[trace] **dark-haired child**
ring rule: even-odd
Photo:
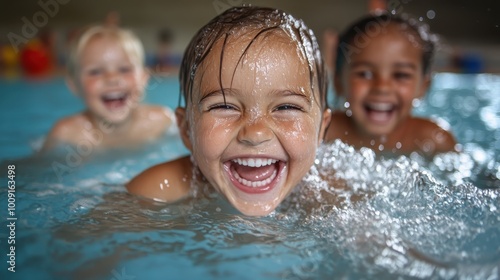
[[[181,92],[186,102],[186,107],[176,109],[177,122],[183,142],[191,152],[191,156],[160,164],[145,171],[127,183],[128,192],[159,201],[173,202],[189,195],[193,185],[202,180],[207,182],[227,199],[237,210],[246,215],[261,216],[269,214],[286,198],[310,169],[330,118],[330,111],[326,106],[327,76],[314,34],[303,22],[282,11],[268,8],[250,7],[236,7],[228,10],[215,18],[199,30],[186,49],[180,69]],[[199,170],[200,177],[193,176],[195,170]]]
[[[334,80],[336,94],[345,98],[344,109],[333,113],[331,124],[325,136],[326,141],[340,139],[356,148],[367,147],[372,148],[379,154],[409,155],[415,151],[426,158],[431,158],[438,153],[455,151],[456,143],[453,136],[447,131],[428,119],[418,118],[411,115],[414,100],[423,97],[428,89],[431,81],[431,63],[435,47],[435,35],[430,34],[428,30],[417,21],[386,13],[369,15],[355,22],[340,35],[338,44]]]

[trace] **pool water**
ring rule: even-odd
[[[125,193],[123,184],[147,167],[186,154],[186,150],[174,132],[155,144],[140,150],[96,155],[91,160],[79,160],[68,153],[58,157],[37,157],[33,154],[54,122],[64,116],[83,109],[80,101],[69,93],[62,78],[43,81],[0,81],[3,99],[0,115],[3,119],[0,140],[2,185],[6,186],[8,165],[15,165],[16,177],[15,273],[8,271],[8,241],[7,188],[1,188],[0,199],[3,206],[2,215],[0,279],[329,279],[500,279],[500,101],[497,97],[500,86],[500,75],[464,75],[443,73],[435,75],[430,93],[415,107],[415,114],[429,117],[450,128],[463,147],[464,153],[439,155],[430,163],[419,158],[377,159],[370,149],[357,151],[340,142],[321,147],[314,167],[298,189],[272,214],[263,218],[246,217],[239,214],[224,200],[200,184],[196,197],[171,205],[145,201]],[[178,84],[176,79],[153,77],[145,101],[176,108],[178,95]],[[340,182],[347,184],[349,189],[332,188]]]

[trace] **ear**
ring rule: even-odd
[[[186,148],[192,152],[192,144],[190,139],[189,130],[189,125],[186,114],[186,108],[178,107],[175,111],[177,125],[180,133],[181,138]]]
[[[328,108],[324,110],[322,117],[321,124],[320,128],[319,139],[318,138],[319,143],[322,143],[327,129],[329,126],[331,119],[331,115],[332,113],[330,109]]]
[[[424,75],[421,87],[420,88],[416,94],[415,98],[420,98],[424,97],[427,92],[429,88],[431,83],[431,79],[430,74],[425,74],[427,75]]]

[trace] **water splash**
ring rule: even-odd
[[[302,212],[306,217],[307,225],[317,237],[324,241],[322,253],[334,259],[339,258],[333,252],[342,252],[341,263],[348,263],[349,271],[341,270],[351,277],[414,277],[418,279],[497,279],[500,260],[500,218],[498,211],[500,204],[500,189],[482,189],[466,182],[454,185],[433,176],[427,168],[412,160],[404,157],[388,160],[376,159],[374,153],[368,150],[355,151],[352,147],[338,141],[330,145],[321,148],[316,166],[295,196],[317,201],[321,205],[306,213]],[[438,161],[448,161],[448,171],[453,173],[457,166],[459,171],[463,166],[453,164],[452,155],[442,157]],[[322,271],[338,272],[338,262],[322,264]],[[467,166],[467,156],[457,155],[456,160]],[[336,201],[330,198],[340,196],[344,198]],[[289,209],[298,209],[289,205]]]
[[[65,277],[70,278],[85,274],[89,278],[109,278],[118,267],[127,267],[127,274],[152,279],[168,271],[180,277],[218,279],[222,277],[272,279],[327,279],[333,277],[352,279],[366,278],[435,279],[498,279],[498,265],[500,261],[500,190],[479,188],[471,179],[486,169],[498,173],[498,162],[486,152],[478,152],[477,147],[467,146],[464,153],[439,155],[430,163],[411,158],[379,159],[371,149],[357,150],[339,141],[320,147],[315,165],[303,182],[278,210],[263,218],[244,217],[214,191],[201,187],[190,199],[174,204],[165,204],[143,200],[125,193],[120,177],[104,172],[97,174],[95,168],[80,174],[80,181],[65,180],[64,184],[54,183],[33,183],[19,187],[20,211],[23,215],[18,238],[19,244],[30,244],[29,251],[22,252],[27,258],[19,260],[19,266],[34,268],[41,278]],[[122,172],[132,177],[134,162],[122,163],[111,167],[113,174]],[[170,266],[163,265],[166,259]],[[30,276],[28,271],[21,276]],[[106,178],[117,182],[106,182]]]

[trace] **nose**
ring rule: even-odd
[[[121,76],[117,72],[113,71],[108,71],[106,74],[106,83],[108,83],[110,85],[119,85],[120,83]]]
[[[384,94],[389,92],[391,87],[391,82],[390,78],[382,76],[383,75],[375,75],[374,79],[373,80],[373,87],[375,90],[375,92]]]
[[[273,130],[269,126],[264,118],[258,118],[260,119],[246,121],[239,131],[237,138],[239,142],[245,144],[245,145],[256,146],[271,140],[274,134]]]

